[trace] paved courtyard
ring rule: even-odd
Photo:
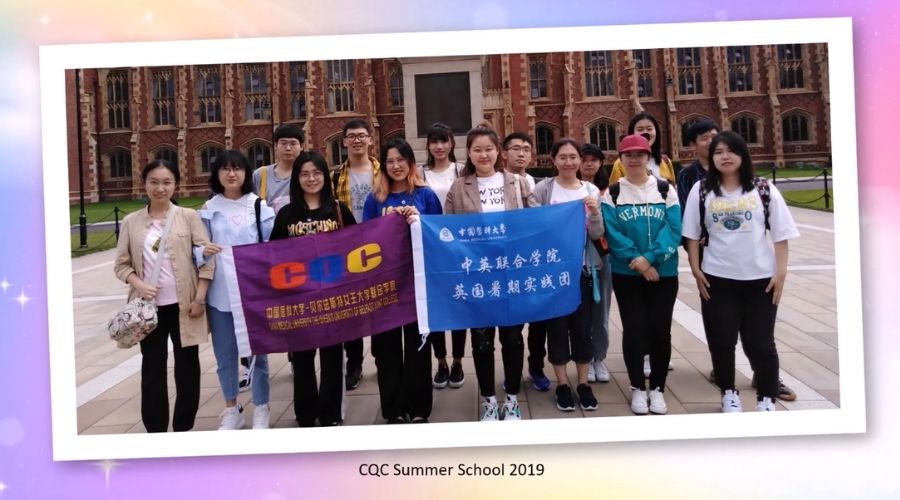
[[[777,401],[777,411],[835,408],[840,405],[833,221],[833,214],[791,207],[791,211],[803,237],[791,242],[788,278],[779,310],[775,336],[781,362],[781,377],[797,394],[796,402]],[[125,300],[127,287],[113,277],[114,249],[74,259],[73,266],[78,433],[85,434],[144,433],[140,412],[140,354],[138,349],[120,350],[107,337],[105,322]],[[672,359],[675,369],[669,372],[666,395],[670,414],[718,412],[720,399],[716,388],[705,379],[712,366],[702,328],[697,289],[681,249],[680,287],[672,327]],[[537,392],[527,382],[519,399],[524,419],[598,417],[629,415],[629,385],[622,356],[620,318],[614,300],[610,320],[610,346],[607,364],[612,374],[611,382],[591,384],[599,402],[597,411],[564,413],[556,409],[552,384],[550,392]],[[432,422],[476,421],[479,399],[471,356],[463,359],[466,380],[463,388],[435,390]],[[375,365],[367,341],[362,385],[346,394],[346,425],[381,424]],[[224,404],[219,389],[212,346],[208,342],[200,346],[201,376],[201,400],[194,430],[215,430]],[[285,354],[272,354],[270,360],[272,426],[296,427],[292,405],[292,378]],[[750,387],[750,366],[738,347],[736,380],[744,408],[751,411],[755,406],[755,391]],[[502,368],[498,343],[496,371],[497,391],[501,397]],[[169,356],[169,394],[174,399],[172,360]],[[243,392],[238,399],[249,409],[250,392]],[[574,365],[570,364],[569,378],[575,380]],[[553,374],[548,364],[544,374]]]

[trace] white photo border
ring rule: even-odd
[[[858,433],[866,430],[861,294],[852,26],[850,18],[784,20],[466,31],[66,45],[40,46],[40,71],[43,168],[53,454],[54,460],[77,460],[226,455],[520,445]],[[831,117],[831,141],[834,170],[833,189],[837,199],[834,228],[838,319],[841,408],[837,409],[735,414],[670,415],[663,418],[619,417],[528,420],[509,425],[469,422],[408,426],[377,425],[306,429],[295,428],[245,431],[234,433],[200,432],[149,434],[78,435],[75,372],[73,290],[68,219],[68,181],[59,166],[67,165],[66,95],[64,69],[286,61],[472,55],[514,53],[670,48],[675,40],[683,47],[808,43],[828,43]]]

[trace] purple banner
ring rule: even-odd
[[[254,354],[308,350],[368,336],[416,321],[412,260],[409,227],[402,216],[388,215],[363,224],[352,225],[340,230],[265,243],[232,247],[242,310],[249,337],[250,347]]]

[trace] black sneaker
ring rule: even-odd
[[[575,410],[575,404],[572,392],[569,386],[565,384],[556,387],[556,405],[559,410],[568,412]]]
[[[581,409],[591,411],[596,410],[598,404],[592,390],[588,384],[579,384],[576,389],[580,403]]]
[[[449,381],[449,386],[452,388],[461,388],[464,384],[465,378],[461,364],[458,362],[454,362],[450,368]]]
[[[346,390],[353,390],[357,388],[360,384],[362,376],[362,370],[361,366],[357,366],[359,367],[348,368],[347,373],[345,377],[345,386]]]
[[[434,376],[432,385],[436,389],[440,389],[444,388],[448,385],[450,372],[448,367],[445,365],[439,365],[437,371]]]

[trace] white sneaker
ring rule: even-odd
[[[254,411],[252,429],[268,429],[270,426],[270,410],[268,404],[256,405]]]
[[[518,401],[506,400],[501,411],[502,413],[502,419],[505,421],[517,421],[521,420],[521,415],[520,408],[517,402]]]
[[[483,401],[481,404],[481,408],[480,415],[481,413],[480,421],[498,421],[498,404],[494,401]]]
[[[774,403],[772,399],[768,397],[764,397],[759,401],[757,402],[756,411],[776,411]]]
[[[742,406],[739,397],[739,391],[735,390],[726,390],[722,396],[721,405],[721,410],[723,413],[742,412]]]
[[[644,415],[648,413],[648,400],[647,391],[642,390],[632,387],[631,390],[631,409],[633,413],[640,415]]]
[[[235,430],[243,428],[245,425],[245,420],[242,412],[243,410],[242,406],[239,404],[233,407],[226,407],[220,415],[220,424],[217,430]]]
[[[655,414],[663,415],[667,413],[667,406],[662,391],[658,387],[649,392],[649,411]]]
[[[604,362],[605,361],[595,361],[591,363],[595,376],[597,382],[605,383],[610,381],[610,374]]]
[[[644,358],[643,370],[645,377],[649,377],[651,372],[651,369],[649,355],[645,355]]]
[[[596,382],[597,380],[595,370],[594,362],[592,361],[588,363],[588,365],[587,382],[592,383]]]
[[[670,371],[674,370],[674,365],[672,361],[670,360],[668,364],[668,370]]]

